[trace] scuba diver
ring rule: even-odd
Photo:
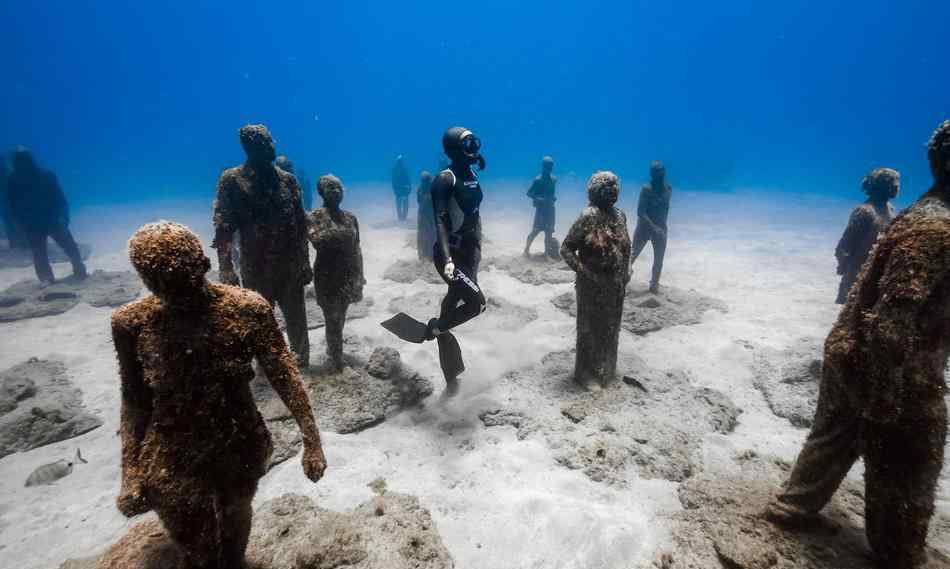
[[[409,201],[408,197],[412,191],[410,178],[405,163],[403,155],[399,155],[392,169],[391,176],[391,182],[393,191],[395,196],[397,215],[398,221],[405,221],[408,215]]]
[[[559,257],[559,246],[553,236],[555,225],[555,203],[557,199],[555,193],[555,187],[557,180],[552,174],[555,161],[549,156],[545,156],[542,160],[542,173],[534,179],[527,193],[528,197],[532,199],[535,210],[535,215],[532,230],[528,236],[524,251],[524,257],[530,256],[530,246],[540,232],[545,232],[545,255],[555,258]]]
[[[433,258],[434,265],[448,286],[448,291],[442,302],[439,317],[430,319],[426,325],[402,313],[383,323],[386,328],[404,340],[419,343],[435,339],[439,344],[440,363],[447,382],[447,393],[452,396],[458,389],[457,377],[465,369],[458,343],[449,331],[481,314],[486,309],[486,299],[477,282],[477,275],[481,254],[481,224],[479,211],[483,196],[475,170],[485,169],[485,161],[480,152],[481,142],[471,131],[461,127],[452,127],[443,134],[443,148],[452,163],[435,178],[431,190],[436,231]]]

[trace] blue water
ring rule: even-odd
[[[242,161],[236,131],[245,122],[263,122],[272,129],[280,148],[312,175],[333,171],[349,183],[386,180],[393,156],[405,152],[413,170],[435,167],[443,128],[461,123],[481,135],[489,168],[482,177],[489,192],[492,179],[527,179],[535,173],[542,154],[554,155],[559,173],[612,169],[628,180],[643,180],[649,159],[664,159],[675,186],[711,190],[742,188],[835,194],[860,199],[859,180],[870,168],[887,165],[904,173],[904,202],[920,194],[930,183],[923,144],[939,121],[950,116],[950,81],[946,32],[950,1],[762,1],[410,2],[135,2],[104,0],[3,1],[0,10],[0,52],[4,55],[0,110],[0,148],[28,144],[43,164],[57,171],[70,198],[78,205],[211,196],[219,169]]]

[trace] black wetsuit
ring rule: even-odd
[[[433,260],[436,268],[449,287],[448,293],[443,300],[437,326],[439,330],[446,331],[466,322],[483,312],[486,306],[486,299],[477,282],[477,275],[481,254],[481,224],[479,211],[483,196],[477,177],[469,166],[454,163],[447,169],[442,171],[433,183],[431,192],[437,237],[433,253]],[[444,268],[449,258],[454,262],[456,279],[450,280],[444,274]]]

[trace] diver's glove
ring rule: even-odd
[[[479,171],[480,170],[485,170],[486,166],[486,163],[484,158],[480,153],[477,157],[477,162]]]
[[[454,263],[450,258],[446,263],[443,269],[443,273],[448,280],[452,281],[456,280],[455,272],[456,268]]]

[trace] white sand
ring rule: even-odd
[[[484,428],[476,413],[503,404],[509,395],[497,380],[506,372],[536,363],[546,354],[573,344],[573,320],[552,307],[549,300],[572,286],[527,286],[505,275],[484,269],[480,280],[487,294],[537,308],[541,317],[516,333],[489,330],[475,321],[458,330],[468,365],[460,395],[446,404],[437,397],[443,386],[433,345],[403,345],[379,327],[390,300],[414,288],[382,280],[382,272],[393,258],[411,258],[416,252],[405,248],[406,229],[372,229],[372,222],[388,216],[391,199],[381,189],[375,207],[366,207],[375,188],[358,188],[346,204],[360,216],[368,281],[367,294],[376,300],[371,317],[350,322],[346,331],[401,350],[405,362],[433,378],[438,390],[422,411],[406,413],[357,435],[323,435],[329,464],[326,478],[315,486],[305,479],[296,458],[275,468],[262,480],[257,502],[291,491],[311,495],[323,507],[348,510],[372,495],[367,483],[382,476],[391,490],[416,494],[431,511],[459,568],[628,568],[650,558],[665,535],[657,513],[679,509],[674,483],[631,477],[626,491],[610,487],[558,466],[544,443],[518,440],[511,428]],[[773,415],[752,383],[752,355],[740,341],[783,348],[803,336],[823,338],[837,313],[833,249],[851,204],[821,199],[757,194],[697,194],[675,193],[664,284],[694,289],[727,302],[729,313],[709,312],[702,324],[665,330],[642,338],[623,333],[620,341],[633,346],[652,367],[687,369],[698,384],[725,391],[743,410],[737,430],[729,436],[711,435],[703,442],[707,468],[729,469],[732,455],[747,448],[793,460],[805,433]],[[102,416],[104,426],[78,438],[0,459],[0,568],[51,569],[66,559],[96,553],[118,538],[131,525],[113,507],[118,486],[119,442],[117,437],[119,386],[109,330],[109,310],[82,305],[62,315],[0,325],[0,370],[33,356],[62,358],[90,410]],[[210,203],[183,204],[148,204],[148,210],[115,207],[81,211],[74,228],[80,239],[96,245],[90,268],[126,269],[124,242],[140,223],[164,217],[187,223],[210,244]],[[514,196],[515,207],[490,198],[485,205],[486,254],[519,252],[532,217],[526,200]],[[55,485],[23,488],[24,481],[36,466],[73,455],[78,446],[89,462]],[[583,203],[577,185],[562,183],[559,207],[558,234],[562,236]],[[0,288],[32,275],[31,269],[0,270]],[[637,185],[628,184],[622,200],[633,226]],[[644,281],[652,258],[649,245],[633,277]],[[315,360],[322,346],[322,330],[311,331]],[[950,513],[944,488],[938,509]],[[440,296],[443,287],[415,284]],[[57,275],[69,272],[66,265],[56,266]]]

